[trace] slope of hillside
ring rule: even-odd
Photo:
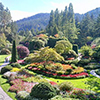
[[[40,29],[45,29],[45,28],[48,24],[50,16],[50,13],[41,13],[34,15],[30,17],[26,18],[16,21],[16,22],[18,26],[18,31],[22,30],[26,30],[26,29],[30,30],[30,29],[34,28],[35,32],[37,30],[35,29],[42,30]],[[97,19],[97,18],[100,13],[100,7],[95,9],[94,9],[90,11],[84,14],[75,13],[75,20],[77,16],[80,22],[81,21],[87,13],[89,13],[89,15],[93,14],[94,18]]]
[[[35,15],[34,15],[30,17],[26,18],[16,21],[16,22],[18,26],[18,31],[22,30],[26,30],[26,29],[30,30],[30,29],[34,28],[35,32],[37,30],[35,29],[42,30],[40,29],[45,29],[45,28],[47,25],[49,21],[50,14],[48,13],[40,13]]]

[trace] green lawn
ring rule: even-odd
[[[6,83],[7,79],[2,78],[2,75],[0,75],[0,85],[5,92],[14,100],[18,100],[14,97],[17,95],[13,92],[8,92],[8,90],[10,87],[9,83]]]
[[[0,64],[1,66],[4,62],[6,57],[10,56],[8,55],[0,55]]]

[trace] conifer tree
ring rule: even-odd
[[[11,61],[12,63],[17,62],[17,54],[16,43],[14,39],[13,41],[12,50],[12,54]]]

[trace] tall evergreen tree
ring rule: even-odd
[[[54,30],[55,22],[54,14],[53,9],[50,14],[50,18],[49,23],[46,29],[47,33],[49,33],[49,35],[54,35],[53,30]]]
[[[95,32],[94,37],[100,37],[100,13],[99,15],[96,22],[95,28]]]
[[[15,40],[13,40],[12,51],[11,63],[17,62],[17,53],[16,44]]]

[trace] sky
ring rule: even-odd
[[[8,7],[11,13],[12,19],[14,21],[24,18],[25,18],[29,17],[38,13],[49,13],[52,11],[50,10],[55,10],[57,8],[60,10],[58,11],[64,10],[66,5],[68,8],[69,3],[72,3],[73,4],[74,12],[77,13],[83,14],[87,12],[96,8],[100,7],[100,0],[0,0],[4,6],[4,7]]]

